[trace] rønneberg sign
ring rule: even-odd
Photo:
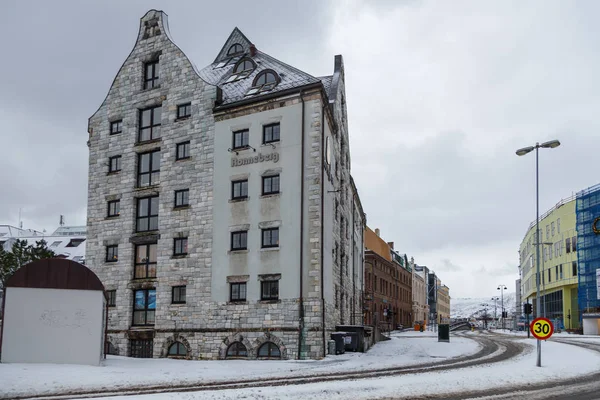
[[[276,152],[275,152],[264,155],[261,152],[257,155],[251,157],[241,158],[232,158],[231,162],[231,166],[233,167],[252,164],[267,161],[272,161],[276,164],[279,160],[279,154]]]

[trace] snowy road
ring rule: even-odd
[[[258,361],[207,361],[143,360],[118,357],[107,360],[105,367],[45,366],[33,365],[0,365],[0,398],[60,398],[52,395],[65,394],[70,398],[88,398],[146,400],[170,399],[174,400],[219,399],[270,399],[275,398],[320,399],[324,398],[341,399],[408,398],[415,399],[425,395],[429,398],[468,398],[485,393],[498,395],[497,399],[520,398],[515,388],[541,389],[556,385],[560,380],[577,378],[582,385],[590,383],[580,376],[596,372],[600,364],[600,354],[595,351],[551,341],[543,344],[543,368],[535,368],[535,341],[516,336],[470,333],[452,336],[451,343],[439,343],[431,332],[398,334],[392,341],[380,343],[368,352],[328,357],[324,360],[303,362],[293,361],[270,362]]]

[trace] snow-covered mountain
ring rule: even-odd
[[[487,308],[488,315],[493,317],[494,313],[494,304],[497,303],[497,315],[501,316],[501,300],[496,301],[492,300],[492,296],[488,297],[482,298],[452,298],[450,308],[451,318],[468,318],[477,313],[482,312],[483,308]],[[504,293],[504,308],[510,315],[514,313],[516,308],[515,299],[515,293]]]

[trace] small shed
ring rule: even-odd
[[[0,335],[0,361],[4,363],[60,363],[98,365],[102,359],[105,329],[106,303],[103,285],[97,276],[85,266],[67,259],[51,258],[36,261],[19,268],[6,284],[3,306],[4,318]]]

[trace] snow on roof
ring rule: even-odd
[[[67,259],[82,263],[85,263],[86,241],[86,237],[82,235],[72,236],[59,236],[51,235],[41,236],[38,235],[34,236],[22,236],[9,238],[4,244],[4,249],[9,252],[12,246],[17,239],[27,241],[27,245],[35,245],[36,241],[45,240],[47,243],[47,247],[54,252],[57,256],[61,256]]]

